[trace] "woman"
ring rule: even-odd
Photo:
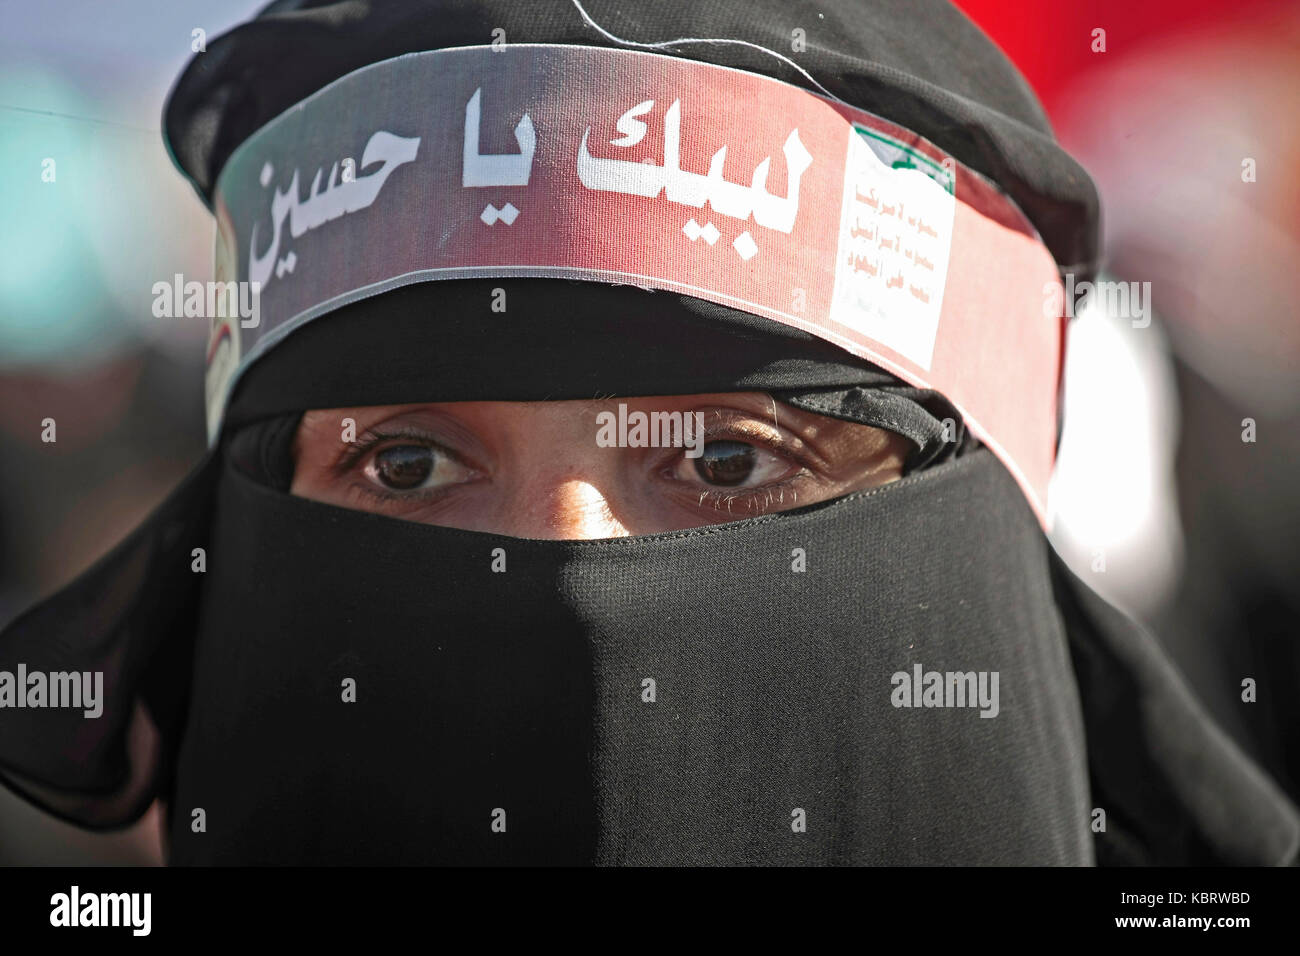
[[[259,315],[214,315],[207,384],[213,451],[169,501],[110,557],[0,636],[0,665],[105,673],[104,717],[43,708],[6,712],[0,778],[41,805],[86,826],[119,826],[164,799],[171,863],[1284,863],[1293,860],[1300,824],[1278,790],[1209,723],[1149,638],[1069,575],[1046,546],[1044,492],[1055,442],[1062,313],[1043,303],[1064,275],[1097,269],[1097,200],[1088,177],[1053,141],[1039,106],[1002,54],[948,4],[843,3],[821,12],[790,4],[614,5],[406,4],[372,8],[277,2],[196,59],[174,90],[165,115],[169,147],[218,218],[218,278],[258,283]]]

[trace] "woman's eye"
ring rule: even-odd
[[[464,481],[473,473],[468,468],[449,456],[428,445],[402,444],[386,447],[374,453],[362,469],[369,480],[389,490],[403,492],[423,490]]]
[[[764,449],[746,442],[730,440],[718,440],[705,443],[699,458],[682,458],[678,477],[684,480],[702,482],[713,487],[755,487],[780,479],[791,470],[791,463]]]

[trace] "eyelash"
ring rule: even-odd
[[[719,511],[725,510],[730,514],[734,502],[743,500],[754,515],[765,514],[774,502],[772,495],[776,494],[775,503],[784,503],[784,491],[789,488],[792,496],[797,503],[797,495],[792,486],[807,475],[806,470],[801,470],[776,483],[736,492],[725,492],[721,490],[706,490],[700,494],[699,502],[702,506],[706,500],[710,506]],[[760,495],[766,499],[759,503]]]
[[[412,430],[398,430],[390,432],[383,432],[371,429],[366,431],[336,462],[335,471],[344,478],[371,452],[388,442],[397,441],[415,444],[432,449],[439,455],[444,455],[468,467],[472,467],[453,451],[425,434]],[[350,485],[353,490],[380,503],[420,501],[435,500],[450,491],[450,487],[434,488],[416,492],[397,493],[387,492],[366,481],[362,480]]]
[[[807,457],[785,440],[757,436],[733,425],[725,420],[706,426],[703,437],[704,443],[726,440],[739,441],[768,451],[792,462],[798,468],[782,480],[757,487],[733,491],[721,489],[704,489],[699,494],[697,503],[702,506],[706,503],[715,510],[731,512],[733,504],[744,500],[753,514],[763,514],[775,503],[782,503],[787,490],[797,497],[793,486],[813,475],[812,463]],[[666,477],[684,454],[680,451],[665,462],[661,471]],[[679,479],[669,478],[667,480],[680,483]]]

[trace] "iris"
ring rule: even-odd
[[[743,483],[753,471],[756,461],[755,448],[750,444],[733,441],[713,441],[706,444],[701,455],[695,462],[696,473],[704,480],[716,485],[733,486]]]

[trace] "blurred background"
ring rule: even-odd
[[[1109,279],[1150,285],[1151,324],[1090,307],[1072,325],[1066,389],[1067,423],[1053,495],[1054,543],[1084,580],[1151,627],[1220,724],[1296,798],[1300,800],[1300,639],[1300,314],[1290,287],[1300,256],[1300,21],[1298,0],[957,0],[1015,61],[1039,94],[1063,143],[1093,175],[1101,191]],[[209,214],[166,156],[159,127],[164,97],[203,33],[209,39],[253,15],[259,0],[118,0],[52,0],[44,5],[0,0],[0,468],[0,625],[80,572],[138,523],[201,457],[204,442],[201,376],[207,320],[152,317],[153,284],[179,274],[202,281],[211,277],[213,225]],[[94,836],[45,817],[0,788],[0,864],[159,863],[155,814],[125,832]],[[45,418],[57,421],[57,443],[40,440]],[[1242,702],[1245,678],[1257,681],[1257,701]]]

